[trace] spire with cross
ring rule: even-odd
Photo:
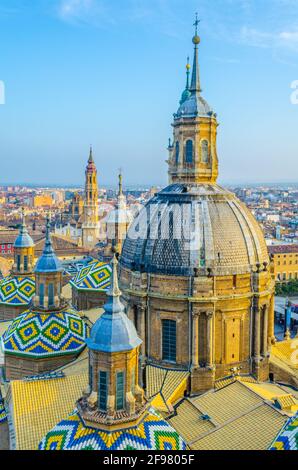
[[[200,43],[200,38],[198,35],[198,26],[201,20],[198,19],[198,15],[196,12],[196,19],[194,24],[195,28],[195,34],[192,41],[195,47],[194,50],[194,56],[193,67],[191,84],[190,91],[196,93],[201,93],[202,89],[201,90],[200,79],[199,69],[198,54],[198,46]]]

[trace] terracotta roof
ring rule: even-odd
[[[69,238],[54,234],[51,234],[51,239],[54,251],[59,255],[64,254],[74,254],[86,252],[80,247],[79,247],[77,242]],[[36,255],[43,252],[45,241],[45,233],[42,238],[36,243],[35,250]]]
[[[268,250],[270,254],[281,254],[294,253],[298,253],[298,246],[297,244],[294,244],[290,245],[273,245],[268,247]]]

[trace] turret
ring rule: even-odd
[[[93,426],[97,424],[101,426],[109,425],[109,431],[114,425],[121,428],[134,425],[146,410],[147,406],[143,391],[139,383],[139,349],[142,342],[137,333],[135,327],[126,314],[120,298],[121,293],[118,286],[118,272],[117,268],[118,262],[115,255],[112,262],[112,274],[111,283],[108,293],[108,300],[104,307],[104,313],[96,322],[91,331],[90,337],[86,342],[90,351],[89,378],[89,386],[84,396],[78,403],[78,409],[86,424]]]
[[[43,252],[37,263],[35,268],[36,288],[36,293],[33,300],[34,307],[43,310],[56,310],[62,307],[61,295],[62,285],[62,274],[63,268],[54,251],[51,240],[50,231],[50,220],[48,217],[46,228],[46,238]]]
[[[196,17],[195,26],[195,34],[192,40],[194,45],[194,54],[191,83],[189,87],[189,72],[190,66],[187,62],[187,83],[181,99],[179,108],[177,112],[174,116],[173,126],[174,130],[173,144],[169,145],[169,183],[204,183],[215,184],[218,176],[218,162],[216,144],[218,123],[217,122],[216,115],[203,97],[200,80],[199,61],[199,45],[201,41],[198,35],[198,27],[199,21]]]
[[[15,241],[14,246],[14,256],[13,273],[17,275],[24,274],[30,274],[33,272],[34,254],[34,250],[35,246],[33,241],[31,237],[28,232],[26,225],[24,211],[22,211],[22,223],[20,227],[19,233]]]

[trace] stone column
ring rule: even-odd
[[[145,310],[145,306],[139,306],[138,309],[138,333],[141,339],[142,339],[141,352],[142,357],[146,356],[145,355]]]
[[[270,344],[275,343],[276,339],[275,340],[274,321],[274,297],[272,296],[268,309],[268,335],[270,340]]]
[[[212,327],[213,321],[213,311],[208,311],[210,312],[206,312],[207,326],[207,367],[211,367],[213,362],[212,354],[213,338],[213,331]]]
[[[260,331],[260,319],[261,313],[260,308],[259,306],[254,309],[254,356],[255,360],[259,360],[260,358],[260,336],[261,338]]]
[[[263,357],[267,357],[268,351],[268,307],[266,304],[263,308],[263,326],[262,345],[262,355]]]
[[[199,318],[199,314],[195,313],[193,314],[192,331],[192,367],[194,368],[198,368],[199,366]]]

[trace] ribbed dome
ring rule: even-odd
[[[192,93],[190,97],[184,101],[183,101],[178,110],[176,115],[174,116],[175,118],[200,116],[201,117],[210,117],[213,113],[212,109],[204,98],[196,93]]]
[[[216,275],[239,274],[249,272],[258,263],[262,264],[269,262],[267,249],[261,229],[249,210],[230,192],[216,185],[190,184],[175,184],[166,188],[149,201],[144,209],[140,213],[129,229],[123,248],[121,259],[121,266],[133,270],[159,274],[185,276],[193,275],[195,268],[199,274],[205,275],[210,270]],[[194,218],[197,213],[197,222],[193,242],[189,243],[189,236],[184,232],[179,240],[176,233],[181,233],[181,221],[182,207],[184,211],[183,227],[194,229]],[[162,236],[161,226],[166,227],[169,226],[169,236]],[[157,237],[153,235],[150,239],[151,232],[159,233]],[[174,213],[171,220],[170,212]],[[169,225],[165,222],[170,219]]]

